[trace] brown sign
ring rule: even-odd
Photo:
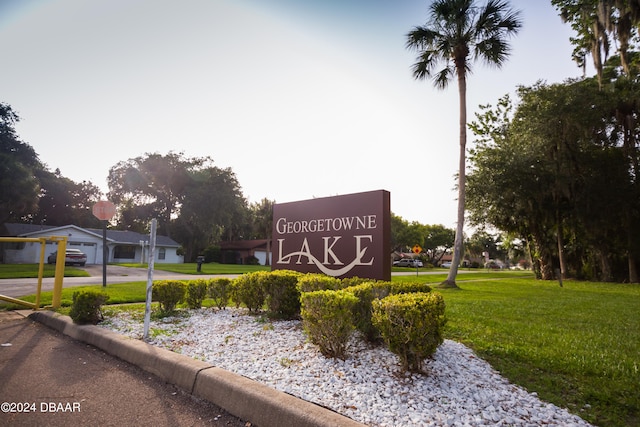
[[[335,277],[361,277],[388,281],[391,277],[390,254],[390,193],[383,190],[288,203],[274,204],[273,213],[272,269],[286,269],[304,272],[322,273]]]

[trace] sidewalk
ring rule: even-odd
[[[191,358],[132,339],[93,325],[76,326],[69,317],[46,311],[25,311],[0,313],[0,425],[39,426],[95,425],[106,426],[191,426],[210,425],[238,427],[256,425],[262,427],[363,427],[359,423],[327,409],[270,388],[262,384]]]

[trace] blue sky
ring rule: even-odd
[[[152,152],[182,151],[188,156],[211,156],[218,167],[231,167],[250,203],[266,198],[283,202],[382,189],[391,191],[391,211],[410,221],[454,227],[456,218],[455,175],[458,151],[458,96],[455,84],[440,92],[427,81],[413,81],[410,69],[416,56],[404,48],[406,32],[426,21],[429,1],[403,0],[91,0],[0,0],[0,29],[2,69],[0,100],[13,106],[23,120],[16,126],[20,137],[34,147],[43,162],[75,181],[90,180],[105,190],[108,170],[118,162]],[[542,79],[552,84],[582,74],[571,60],[570,28],[563,24],[549,1],[511,0],[511,6],[522,11],[523,29],[512,41],[513,53],[503,68],[498,70],[476,63],[468,82],[468,114],[471,119],[479,104],[493,104],[503,95]]]

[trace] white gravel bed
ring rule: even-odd
[[[433,359],[424,363],[429,375],[403,373],[398,358],[383,346],[373,347],[358,339],[352,339],[347,360],[325,358],[306,338],[299,321],[269,321],[259,316],[248,315],[246,310],[229,309],[225,310],[202,309],[192,311],[190,316],[168,318],[150,323],[151,344],[202,360],[304,399],[322,405],[370,426],[527,426],[590,426],[584,420],[554,405],[541,401],[536,395],[510,383],[464,345],[447,339],[439,348]],[[132,338],[143,338],[143,323],[124,312],[115,316],[107,316],[101,326]]]

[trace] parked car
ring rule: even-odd
[[[446,268],[450,268],[452,264],[452,263],[447,261],[447,262],[442,263],[441,266],[441,267]]]
[[[423,267],[423,265],[422,261],[416,259],[404,258],[393,263],[394,266],[403,267],[411,267],[415,268],[419,267]]]
[[[75,265],[84,266],[87,260],[87,256],[83,252],[78,249],[66,249],[65,258],[65,265]],[[57,259],[57,250],[49,255],[47,260],[48,264],[55,264]]]

